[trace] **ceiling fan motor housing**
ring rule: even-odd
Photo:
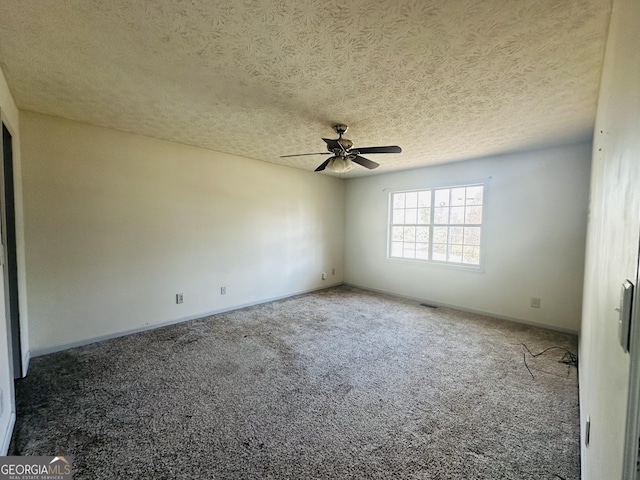
[[[353,142],[350,140],[345,138],[341,138],[336,140],[338,143],[342,145],[343,149],[337,149],[341,152],[339,153],[344,153],[349,150],[353,147]]]
[[[339,137],[338,139],[324,139],[327,143],[327,149],[335,155],[338,156],[345,156],[348,150],[350,150],[353,146],[353,142],[350,140],[342,137],[343,134],[348,130],[348,126],[343,124],[334,124],[333,129],[338,133]]]

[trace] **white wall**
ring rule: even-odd
[[[587,143],[577,145],[478,159],[420,169],[348,180],[346,214],[345,283],[419,299],[438,304],[449,305],[574,332],[579,330],[580,322],[589,172],[591,145]],[[490,177],[486,193],[485,221],[485,265],[482,273],[427,264],[386,260],[388,195],[390,191],[462,184],[485,180]],[[530,297],[541,297],[541,309],[530,308]]]
[[[22,192],[21,188],[19,112],[10,92],[3,73],[0,68],[0,116],[12,135],[13,146],[14,179],[16,207],[16,229],[19,277],[21,325],[21,345],[23,356],[23,363],[28,364],[28,327],[24,277],[24,253],[22,211]],[[4,286],[4,279],[0,272],[0,455],[5,455],[8,448],[15,419],[15,405],[13,391],[13,376],[10,364],[10,338],[5,311]]]
[[[637,0],[614,0],[600,92],[594,139],[590,213],[588,232],[582,330],[580,341],[580,383],[582,427],[588,414],[591,418],[590,447],[582,446],[582,478],[586,480],[621,479],[629,373],[629,357],[619,346],[617,338],[618,313],[613,309],[618,305],[620,285],[625,279],[636,280],[640,224],[640,4]]]
[[[38,354],[93,339],[259,302],[343,282],[344,183],[336,178],[27,112],[21,112],[27,272],[32,352]],[[184,304],[176,305],[175,293],[184,293]],[[227,288],[226,296],[219,293],[221,285]],[[328,272],[327,280],[321,281],[321,272]]]

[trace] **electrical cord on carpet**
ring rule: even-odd
[[[549,347],[536,354],[532,353],[526,344],[522,343],[523,349],[523,358],[524,364],[531,376],[535,379],[535,377],[526,361],[526,356],[527,352],[534,358],[538,357],[552,350],[561,350],[565,352],[564,356],[557,362],[565,364],[569,367],[574,366],[578,369],[578,356],[569,350],[563,347],[555,346]],[[540,370],[541,372],[556,376],[562,376],[551,372]],[[569,372],[567,372],[568,377]]]

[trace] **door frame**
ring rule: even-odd
[[[18,273],[18,263],[16,217],[15,207],[16,203],[14,165],[15,137],[6,121],[0,118],[0,126],[2,130],[2,138],[0,145],[2,152],[2,162],[0,166],[0,225],[3,250],[1,254],[3,270],[5,305],[5,313],[8,321],[11,347],[10,354],[12,359],[11,364],[13,379],[21,378],[23,372],[21,323],[20,316],[20,301]],[[5,156],[5,128],[10,140],[10,156],[7,163]],[[8,189],[7,182],[11,182]]]
[[[640,246],[639,244],[634,292],[632,305],[629,354],[630,354],[630,365],[627,412],[624,445],[623,470],[622,480],[640,480],[638,473],[638,467],[640,444],[640,286]]]
[[[8,388],[9,404],[5,408],[9,407],[9,422],[3,436],[0,431],[0,453],[5,455],[9,448],[11,437],[16,420],[15,387],[14,383],[16,371],[14,366],[13,345],[11,319],[5,312],[5,323],[4,327],[7,334],[7,348],[9,377]],[[0,125],[5,125],[13,139],[17,138],[9,123],[4,117],[2,109],[0,107]],[[4,158],[3,135],[0,135],[0,150],[3,156],[0,171],[0,179],[3,179],[4,169]],[[0,181],[0,199],[4,199],[4,186],[4,182]],[[0,234],[0,252],[4,258],[4,243]],[[6,269],[4,260],[0,266],[4,278]],[[5,285],[5,291],[0,293],[6,296],[7,285]],[[4,200],[1,202],[4,206]],[[0,218],[0,224],[2,219]]]

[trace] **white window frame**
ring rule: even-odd
[[[420,189],[404,190],[394,190],[389,192],[388,203],[387,238],[387,260],[392,261],[435,265],[484,272],[486,218],[487,182],[482,181],[462,184],[429,187]],[[416,217],[416,223],[394,223],[394,195],[411,193],[424,194],[428,192],[430,199],[429,212],[429,224],[419,223]],[[422,258],[408,257],[393,255],[393,237],[394,227],[418,227],[428,229],[427,256]],[[449,203],[446,207],[481,207],[480,221],[472,223],[463,223],[451,223],[450,210],[449,210],[447,222],[436,221],[436,207],[435,202],[436,192],[449,190]],[[464,205],[451,205],[451,191],[470,187],[482,187],[482,200],[480,204],[474,205],[468,204],[465,196]],[[464,232],[464,227],[473,228],[480,228],[477,243],[465,245],[463,239],[461,244],[451,242],[452,228],[462,228]],[[459,245],[463,251],[459,257],[463,257],[465,247],[477,247],[479,259],[477,263],[464,263],[463,260],[457,261],[449,260],[450,248]],[[447,238],[446,243],[434,242],[434,231],[439,228],[447,228]],[[444,245],[446,258],[434,258],[434,245]],[[410,243],[425,245],[415,240],[406,244]],[[403,207],[406,213],[407,207]]]

